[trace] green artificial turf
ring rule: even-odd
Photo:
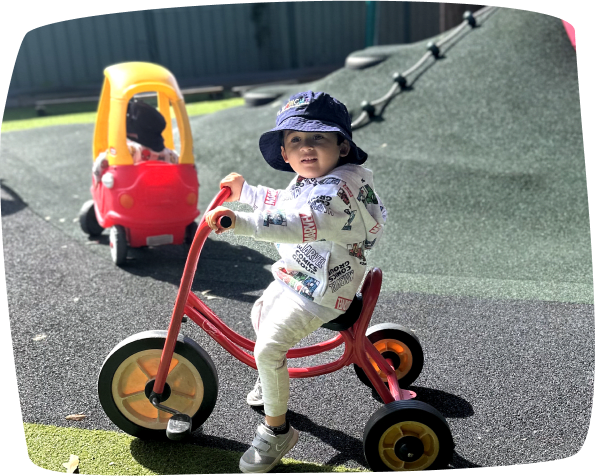
[[[89,104],[83,103],[72,105],[55,105],[48,109],[48,115],[43,117],[38,117],[34,107],[10,109],[6,109],[4,114],[1,131],[6,132],[47,126],[67,124],[95,123],[97,103]],[[244,98],[234,98],[236,97],[218,100],[194,102],[186,105],[187,112],[189,116],[195,116],[207,114],[232,107],[240,106],[244,104]]]
[[[239,473],[238,465],[241,453],[171,441],[153,442],[143,441],[125,434],[108,431],[58,427],[36,424],[25,423],[24,427],[29,456],[34,464],[45,469],[63,473],[66,471],[63,465],[69,461],[70,455],[76,455],[79,459],[79,474],[113,475],[199,474]],[[301,473],[314,472],[355,472],[355,470],[339,466],[332,466],[301,462],[284,457],[281,464],[275,468],[275,472]]]

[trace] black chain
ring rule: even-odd
[[[422,57],[416,64],[403,73],[395,72],[392,77],[394,83],[385,95],[373,101],[364,101],[360,104],[362,110],[360,114],[352,124],[352,130],[359,128],[371,122],[376,117],[380,117],[384,109],[392,98],[402,91],[407,89],[413,82],[407,78],[411,78],[415,72],[422,68],[429,59],[434,60],[428,67],[440,58],[441,50],[449,42],[453,43],[460,38],[465,30],[474,29],[477,25],[477,20],[481,19],[484,20],[497,8],[492,6],[487,6],[475,12],[475,16],[471,11],[466,11],[463,16],[463,22],[449,33],[446,37],[437,42],[431,41],[426,45],[427,52]]]

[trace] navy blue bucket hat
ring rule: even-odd
[[[351,119],[346,106],[326,93],[308,91],[293,95],[277,114],[276,127],[261,135],[259,142],[260,151],[267,163],[277,170],[293,172],[289,164],[284,161],[281,152],[281,140],[279,131],[288,130],[293,130],[305,132],[335,132],[341,134],[350,144],[351,148],[349,154],[343,159],[343,163],[363,164],[367,158],[367,153],[356,146],[352,139]]]

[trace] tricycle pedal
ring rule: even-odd
[[[185,414],[180,413],[172,415],[168,422],[166,432],[167,437],[171,440],[180,440],[184,438],[191,433],[192,423],[191,417]]]

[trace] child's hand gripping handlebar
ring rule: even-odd
[[[226,230],[235,228],[235,224],[236,216],[234,211],[226,207],[221,206],[217,206],[206,211],[203,218],[206,223],[216,234],[220,234],[226,231]],[[225,186],[222,186],[222,190],[232,190]]]

